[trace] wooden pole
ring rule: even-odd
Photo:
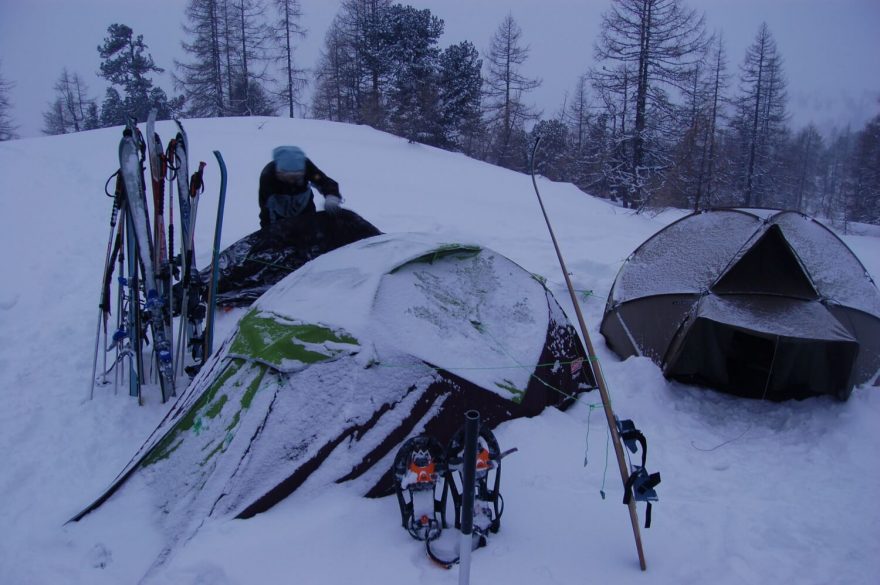
[[[606,384],[578,302],[577,297],[538,188],[535,176],[534,167],[535,152],[541,141],[540,136],[536,141],[531,153],[530,172],[535,192],[556,252],[557,256],[573,305],[600,393],[607,422],[609,427],[623,485],[626,486],[629,476],[629,471]],[[641,539],[637,509],[635,500],[631,498],[628,504],[629,513],[631,521],[641,570],[646,570],[646,562]]]

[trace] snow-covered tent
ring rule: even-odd
[[[241,319],[238,326],[171,409],[169,414],[103,496],[75,517],[77,521],[111,497],[124,497],[126,482],[135,477],[148,485],[162,516],[180,532],[210,516],[247,518],[268,509],[307,482],[316,486],[349,480],[365,496],[390,493],[392,461],[401,442],[423,431],[446,443],[459,428],[468,409],[477,409],[489,427],[514,417],[538,415],[547,405],[566,407],[579,392],[593,388],[593,375],[576,332],[542,281],[501,255],[480,246],[444,243],[431,235],[407,234],[374,236],[324,254],[286,277],[259,299]]]
[[[880,293],[863,265],[843,242],[822,223],[796,212],[727,209],[695,213],[674,222],[644,242],[624,263],[609,294],[601,329],[610,347],[621,356],[644,355],[659,364],[667,377],[713,387],[738,395],[779,400],[828,394],[847,399],[854,385],[869,381],[880,368]]]

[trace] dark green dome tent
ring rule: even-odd
[[[694,213],[674,222],[644,242],[622,265],[609,296],[600,330],[611,348],[622,357],[647,356],[660,366],[667,377],[714,388],[740,396],[781,400],[828,394],[847,400],[854,386],[869,381],[880,369],[880,294],[869,274],[847,245],[820,222],[793,211],[723,209]]]
[[[391,466],[397,449],[408,437],[425,432],[446,444],[461,426],[466,410],[477,409],[489,429],[511,418],[537,415],[547,406],[567,407],[578,393],[594,387],[594,378],[577,333],[541,280],[498,253],[476,245],[448,244],[431,235],[387,234],[364,239],[322,255],[290,274],[256,301],[240,321],[237,328],[178,399],[162,423],[102,496],[75,517],[77,521],[112,497],[125,497],[127,481],[137,476],[139,486],[147,485],[166,530],[180,538],[209,517],[246,518],[265,511],[308,482],[317,489],[335,482],[350,481],[353,489],[372,496],[391,493]]]

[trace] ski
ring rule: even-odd
[[[161,140],[155,130],[157,111],[154,107],[149,113],[146,128],[146,142],[150,171],[153,200],[153,257],[155,261],[154,269],[156,270],[157,291],[163,302],[170,302],[172,287],[172,278],[169,255],[165,233],[164,194],[166,167]],[[162,310],[165,337],[170,347],[173,347],[173,324],[170,310]]]
[[[223,222],[227,180],[227,169],[223,157],[219,151],[214,151],[221,173],[221,180],[213,245],[212,253],[211,274],[207,306],[207,317],[204,338],[205,338],[204,355],[205,359],[210,356],[213,350],[213,341],[216,312],[216,302],[219,272],[220,242]]]
[[[200,194],[203,188],[202,176],[205,163],[200,163],[199,169],[190,178],[188,162],[189,143],[185,129],[179,120],[174,120],[178,127],[178,132],[173,142],[173,154],[179,202],[181,230],[181,245],[179,264],[181,270],[180,295],[180,330],[175,360],[182,365],[184,348],[189,348],[194,365],[183,368],[191,377],[197,372],[204,360],[204,339],[203,324],[205,316],[205,307],[201,304],[202,290],[202,283],[198,276],[195,256],[194,241],[195,224]]]
[[[177,127],[177,135],[169,147],[169,152],[173,151],[174,167],[177,184],[177,194],[180,210],[180,253],[178,264],[181,270],[180,292],[179,296],[180,326],[176,356],[176,361],[182,364],[184,348],[189,349],[193,364],[183,368],[189,376],[194,376],[204,362],[204,332],[205,308],[202,302],[204,287],[199,276],[195,252],[195,229],[199,198],[204,187],[202,179],[205,163],[199,163],[199,169],[190,176],[189,171],[189,139],[180,120],[175,120]]]
[[[130,123],[124,132],[119,147],[119,161],[125,189],[128,211],[129,225],[133,233],[137,256],[143,269],[143,274],[146,296],[144,308],[148,314],[154,352],[159,372],[159,379],[163,402],[167,401],[174,393],[174,381],[171,346],[165,334],[165,318],[163,313],[166,309],[165,302],[159,295],[148,212],[147,208],[139,141],[140,135],[135,124]],[[136,288],[129,302],[134,306],[138,303],[139,294]],[[130,253],[129,262],[137,271],[137,260],[132,258]],[[140,353],[137,346],[135,352]]]
[[[114,335],[114,340],[121,354],[129,353],[129,395],[137,398],[142,405],[141,385],[144,371],[142,357],[143,335],[140,306],[140,281],[138,271],[138,248],[134,232],[131,209],[126,197],[124,215],[125,219],[124,223],[128,274],[127,278],[120,277],[120,326]],[[124,257],[121,262],[126,262]]]

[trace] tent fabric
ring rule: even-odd
[[[820,303],[788,298],[779,296],[745,295],[741,297],[708,295],[697,304],[696,317],[706,319],[762,334],[784,337],[809,339],[819,341],[836,341],[857,342],[854,336]]]
[[[697,212],[674,222],[645,241],[624,263],[610,292],[601,329],[610,347],[623,357],[634,355],[649,357],[664,369],[664,375],[738,394],[780,400],[828,393],[846,399],[855,385],[869,381],[880,368],[880,293],[867,271],[844,242],[820,222],[793,211],[728,209]],[[728,372],[734,365],[745,373]],[[806,380],[804,372],[810,372],[812,381]],[[772,366],[768,356],[777,358]]]
[[[391,493],[391,467],[396,449],[410,436],[425,432],[445,443],[459,428],[468,409],[478,409],[489,428],[511,418],[536,415],[548,406],[567,407],[579,393],[593,388],[596,383],[578,335],[551,294],[538,279],[502,255],[477,245],[445,242],[432,235],[398,234],[367,238],[322,255],[289,275],[255,302],[226,341],[173,406],[171,412],[103,495],[74,518],[80,519],[112,497],[125,495],[124,484],[135,476],[150,487],[170,535],[178,538],[208,517],[248,518],[270,508],[297,489],[320,489],[330,483],[346,481],[363,494],[373,496]]]
[[[217,292],[218,304],[229,307],[248,306],[270,288],[289,274],[309,261],[327,252],[359,240],[381,234],[380,230],[351,210],[339,209],[334,215],[323,212],[283,219],[242,238],[222,251],[218,259],[219,273]],[[207,285],[211,276],[211,266],[199,272],[202,280]]]

